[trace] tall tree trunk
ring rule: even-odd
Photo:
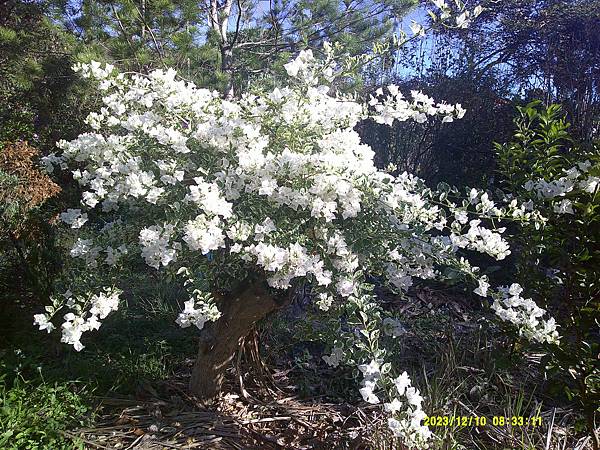
[[[225,0],[219,4],[218,0],[210,0],[209,19],[209,25],[219,37],[219,45],[221,56],[221,72],[227,76],[227,83],[223,93],[225,99],[232,99],[235,95],[233,84],[233,48],[237,39],[240,27],[240,22],[242,13],[240,3],[238,0],[238,18],[234,36],[232,40],[229,39],[228,32],[229,21],[232,13],[233,0]]]
[[[233,83],[233,66],[232,68],[233,53],[232,49],[228,47],[221,48],[222,59],[221,70],[227,77],[227,82],[224,93],[226,99],[229,100],[233,99],[235,95]]]
[[[216,322],[212,322],[206,325],[202,332],[197,358],[193,368],[189,386],[192,393],[205,402],[215,398],[219,394],[223,381],[225,373],[236,353],[242,340],[249,334],[255,323],[280,307],[282,303],[273,297],[262,282],[247,285],[237,292],[218,298],[218,305],[222,315]]]

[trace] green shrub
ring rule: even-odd
[[[27,380],[19,374],[11,381],[7,381],[9,377],[5,374],[0,376],[0,449],[65,449],[84,448],[82,443],[75,438],[71,438],[67,431],[70,427],[85,425],[90,419],[90,411],[85,401],[86,392],[74,383],[63,383],[47,384],[40,375],[31,380]]]
[[[514,238],[520,251],[517,268],[521,283],[537,293],[560,322],[562,339],[560,346],[550,348],[550,367],[556,373],[560,373],[567,382],[556,386],[577,404],[585,419],[581,426],[587,426],[594,440],[594,448],[598,448],[598,437],[594,434],[600,408],[600,331],[600,143],[586,147],[573,141],[559,105],[545,107],[538,101],[517,109],[519,114],[515,121],[517,129],[512,142],[497,146],[499,169],[509,190],[520,198],[531,201],[530,206],[539,210],[547,220],[542,228],[527,226]]]

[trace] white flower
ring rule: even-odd
[[[408,403],[415,406],[420,407],[423,400],[423,399],[419,392],[416,388],[412,387],[407,387],[405,393]]]
[[[516,296],[520,295],[523,291],[523,289],[518,283],[514,283],[509,287],[508,292],[511,296]]]
[[[193,220],[188,222],[184,227],[184,234],[183,239],[191,250],[200,250],[202,254],[206,254],[213,250],[216,250],[225,246],[225,238],[220,219],[216,216],[209,220],[206,215],[199,215]],[[234,250],[238,250],[236,247]]]
[[[344,297],[347,297],[351,295],[355,292],[355,285],[353,281],[349,279],[341,279],[336,285],[337,290],[340,295]]]
[[[325,293],[320,293],[317,297],[316,303],[320,310],[324,311],[328,311],[333,303],[334,300],[333,297]]]
[[[358,368],[366,379],[371,379],[380,377],[380,365],[374,359],[368,364],[362,364],[358,366]]]
[[[146,197],[147,201],[152,204],[156,204],[164,192],[165,190],[162,188],[153,187],[148,190]]]
[[[487,281],[487,277],[486,276],[482,277],[478,280],[479,285],[478,286],[473,292],[482,297],[486,297],[487,296],[487,292],[490,285]]]
[[[589,160],[585,160],[587,161],[580,162],[577,164],[579,168],[582,172],[587,172],[592,165],[590,161]]]
[[[194,298],[184,302],[184,310],[177,316],[176,322],[181,328],[186,328],[194,324],[201,331],[204,325],[208,319],[207,318],[202,308],[198,309],[195,308],[195,302]]]
[[[462,28],[466,28],[469,26],[470,22],[469,17],[469,13],[468,11],[464,11],[463,13],[456,17],[456,23],[457,27]]]
[[[343,351],[341,347],[334,347],[332,350],[331,355],[328,356],[326,355],[321,358],[330,366],[335,367],[339,366],[340,363],[343,359]]]
[[[45,314],[38,314],[34,315],[34,325],[35,325],[39,326],[39,330],[41,331],[45,330],[49,333],[55,329],[54,325],[50,322],[48,316]]]
[[[396,398],[395,398],[389,403],[385,403],[384,406],[384,410],[387,412],[392,413],[392,414],[401,410],[403,404]]]
[[[600,177],[592,176],[590,176],[590,177],[584,180],[579,183],[579,187],[585,191],[591,194],[595,192],[597,188],[600,183]]]
[[[159,269],[161,265],[166,266],[173,261],[177,261],[177,252],[182,246],[178,243],[174,243],[170,246],[170,239],[174,232],[174,226],[166,223],[163,227],[156,225],[142,229],[139,234],[139,241],[142,255],[149,266]]]
[[[387,317],[383,321],[383,325],[384,331],[388,336],[395,337],[401,336],[402,334],[406,333],[406,329],[399,320],[392,318]]]
[[[91,240],[87,240],[79,238],[71,249],[70,254],[73,257],[79,257],[89,252],[91,248],[92,242]]]
[[[99,294],[95,294],[91,297],[90,302],[91,304],[90,313],[95,316],[99,316],[100,320],[106,318],[111,311],[117,311],[119,304],[119,296],[121,292],[117,290],[109,291]]]
[[[220,216],[224,218],[229,218],[232,214],[232,204],[223,198],[222,194],[217,184],[205,182],[202,178],[198,177],[194,179],[196,186],[189,186],[190,194],[185,198],[199,205],[210,216]]]
[[[296,59],[284,65],[284,69],[285,68],[289,76],[293,77],[297,77],[299,72],[307,69],[314,58],[313,57],[312,50],[308,50],[302,50]]]
[[[456,211],[455,214],[455,219],[461,224],[466,224],[468,221],[468,215],[466,211]]]
[[[469,193],[469,199],[473,204],[479,195],[479,192],[474,188],[472,188]]]
[[[366,381],[364,387],[360,388],[359,391],[365,401],[371,404],[376,404],[380,403],[380,399],[375,395],[373,391],[376,386],[376,382]]]
[[[427,414],[421,409],[420,408],[420,401],[416,409],[412,412],[412,416],[410,419],[412,428],[417,430],[421,428],[421,423],[423,419],[427,417]],[[428,427],[423,427],[426,428]]]
[[[302,67],[302,66],[301,62],[297,59],[288,63],[284,64],[284,68],[285,68],[289,76],[295,77],[297,76],[299,71]]]
[[[567,199],[563,199],[561,202],[554,204],[554,212],[558,213],[559,214],[574,214],[574,212],[571,201]]]
[[[546,321],[540,319],[546,312],[537,306],[531,299],[526,299],[520,296],[523,290],[519,284],[514,283],[509,287],[501,287],[494,296],[495,299],[492,305],[492,308],[501,320],[513,323],[519,330],[520,334],[535,342],[550,343],[558,342],[559,338],[559,334],[556,330],[556,324],[553,317]]]
[[[404,395],[407,387],[409,387],[411,383],[410,377],[408,375],[406,371],[399,376],[395,379],[393,381],[399,395]]]
[[[60,219],[64,222],[70,225],[75,229],[80,228],[88,219],[87,213],[82,213],[80,209],[67,209],[66,212],[60,214]]]
[[[394,418],[388,418],[388,426],[394,435],[398,437],[402,436],[405,430],[405,428],[400,421],[399,421]]]
[[[80,340],[83,333],[88,330],[84,319],[71,313],[69,313],[64,316],[65,321],[62,325],[62,335],[61,342],[73,345],[73,346],[76,351],[80,351],[85,347],[81,344]]]
[[[414,21],[412,21],[410,25],[410,28],[413,33],[413,35],[424,36],[425,36],[425,31],[424,27],[420,24]]]

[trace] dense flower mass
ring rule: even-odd
[[[114,68],[94,63],[75,67],[83,76],[97,80],[104,95],[102,109],[87,118],[91,131],[70,142],[60,141],[61,155],[51,154],[44,162],[49,168],[70,166],[83,191],[80,209],[68,209],[60,218],[78,233],[70,254],[86,268],[93,268],[108,283],[118,285],[120,266],[138,257],[155,270],[172,270],[192,292],[176,323],[201,329],[206,322],[220,318],[210,293],[210,274],[231,266],[264,276],[272,288],[287,289],[300,280],[309,286],[319,308],[326,314],[355,313],[361,320],[351,332],[338,331],[359,351],[349,351],[349,344],[336,344],[326,362],[334,366],[361,358],[363,379],[360,392],[366,402],[384,405],[392,432],[414,446],[424,449],[431,433],[423,425],[422,398],[405,372],[394,379],[384,350],[375,345],[380,327],[391,337],[402,334],[402,325],[391,319],[382,323],[381,310],[367,280],[374,276],[394,291],[408,290],[414,279],[442,279],[448,266],[478,285],[477,294],[494,299],[493,308],[500,318],[516,325],[523,335],[544,343],[558,338],[553,321],[543,321],[543,311],[519,295],[515,286],[495,292],[462,255],[463,250],[476,251],[500,260],[510,253],[502,228],[491,226],[500,219],[539,220],[538,215],[516,201],[492,200],[487,193],[473,190],[461,197],[428,189],[420,179],[406,173],[395,176],[375,168],[372,149],[363,143],[353,127],[368,116],[381,123],[403,120],[423,121],[436,116],[447,123],[465,114],[461,106],[438,103],[416,91],[405,99],[395,85],[379,91],[364,106],[352,97],[333,94],[329,85],[339,69],[328,46],[326,61],[318,61],[306,50],[286,66],[290,84],[266,93],[246,94],[236,101],[223,100],[215,93],[178,79],[174,71],[157,70],[146,76],[117,74]],[[35,315],[35,323],[50,333],[52,316],[63,307],[70,309],[62,326],[63,340],[81,350],[81,333],[101,326],[99,321],[118,308],[118,289],[90,295],[79,285],[80,292],[54,301],[47,314]],[[89,226],[92,221],[103,224],[102,228]]]

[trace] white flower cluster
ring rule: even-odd
[[[80,340],[84,332],[99,329],[101,325],[100,319],[105,319],[109,313],[118,309],[119,305],[119,298],[121,291],[117,289],[105,289],[104,292],[93,294],[84,304],[84,309],[79,304],[79,309],[86,310],[78,315],[71,312],[67,313],[64,317],[64,322],[62,325],[62,335],[61,342],[71,344],[78,351],[82,350],[84,347]],[[38,325],[40,330],[46,330],[50,332],[56,327],[50,322],[51,317],[47,314],[36,314],[34,317],[34,325]],[[65,294],[68,306],[76,306],[76,300],[68,290]]]
[[[404,372],[392,381],[393,385],[392,401],[384,404],[384,410],[392,416],[388,420],[388,426],[395,436],[403,438],[405,444],[409,447],[428,448],[427,442],[431,436],[429,428],[421,423],[426,415],[422,408],[423,398],[420,394],[419,390],[412,386],[411,378]],[[360,393],[365,401],[372,404],[381,403],[375,392],[382,381],[381,365],[373,359],[369,364],[363,364],[358,366],[363,376],[362,387]]]
[[[171,262],[177,260],[177,251],[182,249],[180,242],[174,242],[170,247],[170,241],[175,229],[174,225],[166,223],[163,227],[155,225],[142,229],[139,234],[139,241],[142,256],[148,265],[157,269],[161,266],[166,266]]]
[[[190,262],[197,271],[224,270],[218,265],[232,263],[265,277],[272,288],[287,289],[296,278],[309,282],[321,311],[337,311],[338,306],[355,302],[368,276],[375,275],[400,291],[410,288],[414,278],[431,279],[442,276],[438,267],[451,266],[472,279],[476,270],[455,254],[462,248],[478,251],[502,260],[510,251],[500,229],[494,226],[496,219],[530,220],[535,214],[515,201],[504,207],[495,204],[486,193],[472,190],[460,206],[426,187],[420,179],[406,173],[395,177],[375,168],[372,148],[362,143],[354,126],[368,116],[382,123],[408,119],[420,121],[435,115],[448,122],[464,115],[462,107],[438,103],[415,91],[408,102],[393,84],[370,100],[370,109],[347,96],[332,95],[326,82],[338,70],[331,58],[322,64],[307,50],[285,67],[294,80],[292,85],[259,95],[245,95],[236,101],[222,100],[218,94],[177,79],[174,72],[158,70],[146,76],[116,74],[112,67],[78,65],[81,74],[99,80],[104,106],[87,119],[93,130],[70,142],[60,142],[63,153],[44,160],[47,166],[77,164],[72,173],[84,190],[81,209],[69,209],[60,217],[80,234],[70,254],[89,269],[105,263],[107,272],[117,279],[116,265],[125,253],[139,255],[154,270]],[[100,326],[95,322],[117,306],[105,299],[88,304],[64,317],[63,339],[81,349],[80,333]],[[405,397],[407,407],[390,424],[395,433],[425,439],[426,431],[420,427],[421,399],[415,388],[400,384],[394,397]],[[200,328],[219,317],[215,304],[196,288],[177,319],[177,324]],[[552,321],[542,322],[540,313],[525,303],[505,316],[535,340],[546,330],[552,335]],[[381,403],[375,389],[385,386],[385,376],[376,362],[361,368],[364,378],[361,393],[367,402]],[[382,325],[392,337],[403,333],[402,326],[388,318]],[[340,345],[324,361],[334,366],[345,360]],[[100,233],[86,224],[89,216],[107,221]],[[51,331],[50,315],[35,315],[39,328]],[[480,278],[478,294],[487,296],[487,279]],[[186,286],[195,282],[189,270],[181,266],[177,274],[187,273]],[[526,311],[535,315],[536,324],[521,315]],[[398,399],[387,407],[398,412]],[[362,359],[380,360],[375,354]]]
[[[320,75],[329,81],[332,81],[334,76],[334,66],[329,65],[322,67],[313,64],[314,58],[312,50],[309,49],[300,51],[299,55],[295,59],[284,65],[287,73],[290,77],[298,78],[309,85],[314,85],[318,83]],[[331,54],[332,47],[326,42],[324,49],[327,54]]]
[[[71,226],[71,228],[77,229],[84,225],[87,222],[88,218],[87,212],[82,214],[81,209],[67,209],[67,211],[60,214],[60,219],[65,223]]]
[[[486,276],[482,276],[478,281],[478,286],[473,292],[482,297],[487,297],[487,293],[490,286],[488,282],[488,277]]]
[[[374,360],[367,364],[362,364],[357,367],[361,372],[363,376],[362,387],[358,390],[362,396],[364,401],[371,404],[376,404],[380,403],[380,399],[374,392],[377,388],[377,384],[381,377],[380,364]]]
[[[275,275],[268,278],[269,284],[273,287],[283,289],[289,288],[291,279],[298,277],[304,277],[310,273],[314,276],[319,285],[328,286],[331,282],[332,272],[324,269],[324,265],[319,256],[308,254],[306,249],[299,244],[295,243],[286,248],[282,248],[260,242],[259,244],[248,247],[247,251],[256,258],[257,264],[269,272],[275,272]]]
[[[78,238],[73,246],[70,251],[70,255],[74,258],[80,258],[84,259],[88,267],[92,268],[96,268],[98,265],[97,259],[99,255],[102,250],[102,247],[92,245],[95,243],[90,239],[84,239]]]
[[[51,321],[47,314],[35,314],[34,317],[34,325],[38,326],[40,331],[46,330],[48,333],[52,332],[55,328],[55,327]]]
[[[369,104],[377,112],[372,118],[378,123],[390,125],[396,120],[401,121],[414,120],[419,123],[423,123],[427,120],[427,116],[432,116],[439,115],[443,116],[443,122],[452,122],[455,118],[459,119],[463,117],[466,111],[462,108],[460,104],[452,105],[441,103],[436,104],[434,100],[421,92],[417,91],[411,91],[411,95],[412,101],[406,100],[397,86],[392,84],[387,87],[389,94],[381,102],[377,99],[384,96],[383,88],[379,88],[376,92],[377,98],[372,95]]]
[[[176,320],[176,323],[183,328],[186,328],[194,324],[200,331],[204,326],[204,325],[208,319],[203,309],[204,308],[195,308],[195,302],[194,298],[184,302],[184,307],[183,311],[179,314]]]
[[[81,72],[83,76],[88,77],[93,77],[99,79],[105,79],[110,76],[115,68],[112,64],[105,64],[104,66],[100,63],[96,61],[92,61],[90,64],[86,64],[78,63],[74,65],[73,70],[77,72]]]
[[[223,232],[221,220],[216,216],[209,220],[206,215],[202,214],[197,216],[194,220],[188,221],[184,228],[184,234],[183,239],[191,250],[200,250],[202,254],[206,254],[212,251],[225,246],[225,236]]]
[[[192,325],[196,326],[201,331],[207,321],[215,321],[219,318],[221,314],[218,310],[213,298],[211,294],[202,291],[198,289],[191,289],[191,298],[184,302],[184,308],[177,317],[176,323],[184,329]],[[177,272],[178,275],[187,275],[184,284],[188,289],[195,284],[195,280],[191,275],[189,268],[182,266]]]
[[[469,228],[466,234],[463,235],[451,234],[451,243],[461,248],[466,248],[490,255],[500,261],[510,254],[509,245],[501,236],[502,229],[495,231],[490,230],[480,226],[482,220],[477,219],[469,221]]]
[[[466,9],[465,3],[460,0],[454,0],[454,4],[457,9],[458,15],[445,0],[430,0],[439,10],[439,19],[443,22],[453,18],[454,22],[454,27],[464,29],[469,27],[473,21],[475,19],[482,13],[484,9],[481,5],[477,5],[471,10]],[[434,19],[438,18],[433,14]],[[451,23],[447,25],[453,25]]]
[[[525,299],[520,295],[523,291],[522,287],[517,283],[513,283],[510,287],[500,287],[493,303],[492,308],[501,320],[515,324],[519,327],[520,333],[528,339],[542,343],[558,343],[559,335],[556,329],[556,324],[553,317],[546,321],[540,320],[546,311],[541,308],[531,299]]]
[[[115,267],[121,258],[128,253],[127,245],[121,243],[120,247],[114,248],[111,246],[106,247],[105,251],[107,255],[104,261],[106,264],[112,267]]]
[[[384,319],[382,323],[385,334],[391,337],[395,338],[401,336],[407,332],[406,329],[399,320],[389,317]]]
[[[448,28],[454,28],[465,29],[469,27],[472,23],[485,9],[480,5],[476,5],[473,9],[467,9],[466,3],[461,0],[454,0],[449,3],[445,0],[430,0],[433,5],[438,9],[435,12],[428,9],[428,14],[434,23],[439,23]],[[427,29],[421,24],[413,20],[409,27],[412,32],[414,37],[425,37],[427,34]]]
[[[212,216],[220,216],[224,218],[229,218],[232,214],[232,204],[224,199],[217,184],[215,183],[206,183],[202,177],[197,177],[193,179],[196,183],[196,186],[190,186],[190,193],[186,198],[202,207],[206,213]]]
[[[567,194],[575,194],[578,190],[593,195],[600,184],[600,177],[586,174],[592,166],[590,161],[586,160],[569,169],[563,169],[564,175],[556,179],[548,181],[543,179],[531,180],[527,181],[523,187],[530,192],[534,192],[538,199],[552,201],[553,205],[553,211],[558,214],[575,214],[573,207],[572,199],[564,198]],[[554,199],[560,198],[559,201]]]
[[[330,366],[335,368],[339,366],[342,361],[343,361],[344,357],[343,349],[340,347],[334,346],[336,347],[333,347],[330,355],[326,355],[321,358]]]

